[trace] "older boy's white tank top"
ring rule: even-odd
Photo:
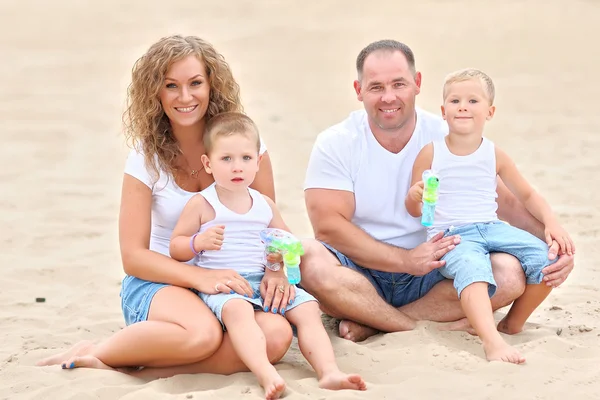
[[[215,225],[225,225],[224,234],[224,239],[221,249],[217,251],[206,251],[198,258],[197,265],[205,268],[216,269],[232,269],[242,273],[249,273],[264,272],[264,246],[261,242],[260,231],[268,227],[273,217],[272,209],[262,195],[258,191],[248,188],[249,193],[252,198],[252,207],[246,214],[239,214],[225,207],[220,201],[214,183],[200,193],[215,210],[215,218],[201,226],[200,233]]]
[[[432,170],[438,174],[440,181],[438,202],[436,206],[433,226],[428,229],[428,239],[440,231],[448,229],[452,226],[456,227],[472,223],[497,221],[497,179],[495,149],[493,142],[483,137],[481,145],[474,153],[466,156],[457,156],[450,152],[444,140],[433,142],[434,153],[432,163]]]

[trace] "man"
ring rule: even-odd
[[[437,269],[445,263],[439,259],[461,242],[459,236],[443,238],[441,233],[425,243],[426,233],[419,220],[409,216],[403,204],[410,185],[412,167],[417,154],[426,144],[447,134],[447,126],[441,118],[415,107],[415,100],[420,91],[422,75],[416,71],[414,55],[408,46],[390,39],[371,43],[359,53],[356,64],[358,76],[354,86],[359,101],[363,102],[364,110],[354,112],[345,120],[321,133],[316,140],[308,165],[305,186],[305,201],[317,241],[306,241],[306,253],[302,261],[302,286],[318,299],[324,312],[342,320],[339,329],[340,336],[353,341],[361,341],[378,332],[393,332],[414,329],[417,320],[454,321],[465,318],[451,281],[445,280]],[[491,256],[497,291],[492,300],[494,311],[511,303],[525,291],[524,272],[515,257],[500,252]],[[541,223],[531,216],[503,184],[498,182],[498,217],[545,240]],[[554,287],[563,283],[574,266],[573,256],[561,255],[555,264],[544,269],[546,283]],[[551,260],[557,256],[558,247],[556,243],[548,250]]]

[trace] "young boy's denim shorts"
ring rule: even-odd
[[[201,298],[213,312],[224,327],[222,319],[222,310],[227,301],[234,299],[242,299],[252,304],[253,304],[255,310],[263,310],[263,299],[260,293],[260,285],[264,275],[264,273],[259,273],[239,274],[250,283],[254,292],[253,298],[246,297],[237,293],[229,294],[225,293],[213,294],[209,294],[199,293]],[[314,297],[302,289],[296,286],[294,299],[292,303],[287,305],[282,315],[301,304],[311,301],[317,301]],[[277,313],[276,308],[272,312]]]
[[[423,276],[415,276],[405,273],[395,273],[373,270],[362,267],[356,264],[342,253],[325,243],[321,242],[324,246],[334,254],[342,265],[358,272],[369,280],[382,298],[389,304],[395,307],[399,307],[413,302],[424,296],[438,283],[446,279],[437,269],[430,272]]]
[[[556,261],[548,259],[548,245],[538,238],[527,232],[499,221],[484,223],[476,223],[454,228],[450,228],[445,231],[445,236],[452,235],[460,235],[462,241],[442,258],[447,263],[438,270],[448,279],[453,279],[459,298],[463,289],[474,282],[488,282],[488,295],[492,297],[496,291],[496,283],[493,276],[489,253],[498,252],[511,254],[519,260],[525,273],[527,284],[538,284],[542,282],[543,276],[542,269]]]

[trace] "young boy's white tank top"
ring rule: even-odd
[[[433,142],[433,151],[432,170],[437,173],[440,180],[438,201],[436,206],[433,226],[428,229],[428,239],[440,231],[443,231],[453,226],[458,227],[466,224],[497,221],[497,182],[495,146],[490,140],[483,138],[481,145],[474,153],[466,156],[457,156],[450,152],[444,140]]]
[[[199,231],[203,232],[214,225],[225,225],[223,245],[219,251],[206,251],[198,257],[197,266],[212,269],[232,269],[242,273],[257,273],[264,272],[264,246],[261,242],[260,231],[268,227],[273,217],[272,209],[264,198],[262,194],[255,190],[247,188],[252,198],[252,207],[246,214],[239,214],[225,207],[220,201],[216,192],[215,184],[213,184],[200,193],[215,210],[215,219],[204,224]]]

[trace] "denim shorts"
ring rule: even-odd
[[[224,327],[222,319],[222,310],[226,302],[233,299],[241,299],[253,304],[255,310],[260,310],[264,311],[263,306],[263,299],[260,293],[260,285],[264,275],[264,273],[259,273],[239,274],[250,283],[254,292],[254,296],[252,298],[246,297],[237,293],[229,294],[225,293],[213,294],[209,294],[199,293],[200,298],[204,301]],[[285,316],[285,312],[292,309],[301,304],[311,301],[317,301],[314,297],[302,289],[296,286],[295,291],[295,296],[293,302],[287,306],[282,314]],[[272,311],[277,314],[277,308]]]
[[[373,270],[362,267],[356,264],[346,256],[332,247],[325,243],[321,242],[324,246],[334,254],[342,265],[358,272],[369,280],[382,298],[389,304],[395,307],[399,307],[413,302],[423,297],[438,283],[446,279],[437,269],[430,272],[423,276],[415,276],[405,273],[395,273]]]
[[[448,279],[453,279],[459,298],[463,289],[474,282],[488,282],[488,295],[492,297],[496,291],[496,283],[493,276],[489,253],[498,252],[511,254],[519,260],[525,273],[527,284],[538,284],[542,282],[543,276],[542,269],[556,261],[548,259],[548,245],[538,238],[527,232],[500,221],[470,224],[460,227],[447,229],[444,235],[460,235],[461,242],[441,259],[447,262],[439,271]]]
[[[150,305],[155,294],[161,289],[171,285],[147,281],[128,275],[123,279],[120,293],[122,309],[126,325],[130,325],[138,322],[147,321]]]

